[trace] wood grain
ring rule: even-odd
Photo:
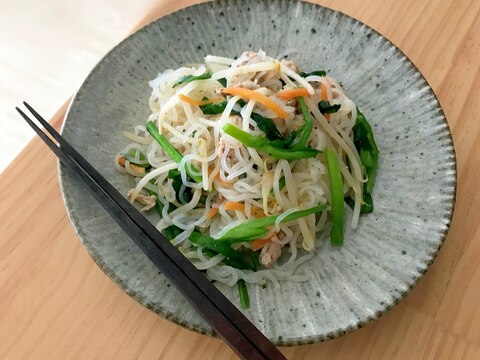
[[[458,188],[454,217],[448,237],[435,262],[423,280],[402,303],[373,324],[335,340],[313,345],[281,349],[289,359],[480,359],[480,243],[480,165],[479,161],[480,117],[480,2],[476,0],[442,1],[417,0],[397,1],[372,0],[368,1],[326,0],[319,3],[346,13],[373,27],[392,41],[418,66],[437,94],[445,112],[454,137],[458,164]],[[190,332],[157,316],[132,300],[119,289],[98,269],[78,240],[69,221],[61,198],[57,176],[56,159],[36,138],[0,176],[0,359],[234,359],[235,355],[220,341]],[[140,25],[193,2],[189,0],[172,2],[162,1],[144,18]],[[52,121],[57,128],[61,125],[65,108],[61,108]]]

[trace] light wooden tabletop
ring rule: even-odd
[[[458,162],[458,188],[453,222],[447,239],[435,262],[422,281],[403,302],[373,324],[335,340],[313,345],[281,349],[288,359],[480,359],[480,222],[480,129],[480,1],[380,0],[359,1],[337,0],[321,0],[321,4],[341,11],[373,27],[397,45],[420,69],[438,96],[453,134]],[[96,266],[80,243],[67,216],[60,193],[54,156],[37,140],[33,140],[0,177],[0,359],[135,359],[234,359],[234,353],[219,340],[194,333],[171,323],[144,308],[125,294]],[[162,2],[146,16],[142,24],[191,3],[187,1]],[[52,120],[57,129],[61,124],[65,110],[64,106]]]

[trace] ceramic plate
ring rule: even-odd
[[[265,335],[278,345],[291,345],[315,342],[338,336],[371,322],[401,300],[425,273],[445,239],[452,215],[456,184],[456,170],[454,150],[447,122],[434,93],[418,70],[399,49],[371,28],[341,13],[308,3],[276,0],[260,1],[224,0],[190,7],[155,21],[126,39],[105,56],[84,82],[71,104],[63,130],[64,136],[124,195],[132,184],[130,177],[120,174],[114,169],[112,157],[126,142],[121,132],[143,122],[149,114],[148,99],[151,91],[147,83],[163,70],[201,61],[206,54],[234,57],[249,49],[262,49],[274,57],[288,50],[298,50],[288,57],[305,69],[326,69],[330,75],[342,82],[346,91],[370,121],[380,150],[380,160],[374,194],[375,212],[361,217],[357,230],[346,229],[345,246],[333,249],[327,241],[303,267],[309,274],[309,281],[301,283],[284,282],[279,286],[250,286],[251,309],[245,314]],[[207,334],[212,334],[212,330],[158,271],[71,174],[60,166],[60,179],[67,210],[79,237],[97,263],[125,292],[150,309],[183,326]],[[218,285],[221,291],[238,307],[237,289]]]

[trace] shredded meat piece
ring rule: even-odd
[[[332,88],[339,87],[338,83],[336,81],[332,81],[332,79],[327,76],[323,78],[325,78]],[[316,90],[320,90],[321,88],[321,82],[314,82],[310,84],[312,85],[312,87]]]
[[[296,108],[298,103],[296,98],[292,98],[294,99],[287,100],[286,102],[288,105],[289,106]],[[303,115],[302,117],[302,123],[303,121]],[[296,115],[295,116],[296,118]]]
[[[232,166],[238,162],[238,159],[236,155],[234,149],[230,148],[229,146],[228,153],[228,154],[226,158],[227,162]],[[217,154],[220,158],[225,152],[226,147],[225,140],[221,137],[219,141],[219,146]]]
[[[282,230],[280,232],[272,236],[270,242],[265,245],[262,249],[260,256],[260,262],[265,266],[270,266],[280,257],[281,253],[281,248],[285,245],[283,241],[281,241],[285,239],[286,235]]]
[[[275,80],[279,80],[280,78],[280,72],[276,70],[268,70],[270,71],[266,71],[258,73],[255,77],[255,81],[259,82],[257,83],[262,83],[265,81],[274,79]]]
[[[219,147],[217,153],[218,157],[221,157],[223,155],[225,148],[225,141],[222,136],[221,138],[220,136],[219,143]]]
[[[233,76],[230,82],[230,86],[235,87],[242,87],[254,90],[259,88],[258,84],[264,81],[272,79],[280,79],[279,71],[275,70],[263,72],[258,73],[242,74],[237,74]],[[257,63],[263,61],[259,55],[255,52],[251,51],[245,51],[241,56],[237,65],[238,67]]]
[[[282,231],[280,231],[272,237],[271,242],[275,242],[279,244],[283,245],[282,239],[283,240],[285,238],[286,234]]]
[[[241,58],[246,58],[238,64],[238,66],[242,66],[247,64],[258,55],[256,52],[252,51],[244,51],[240,57]]]
[[[155,207],[156,200],[157,200],[156,196],[152,195],[146,196],[148,195],[139,194],[135,199],[137,202],[145,206],[140,210],[145,212]],[[130,199],[134,189],[130,189],[127,195]]]
[[[281,254],[281,250],[282,246],[275,242],[271,241],[265,245],[262,249],[260,256],[260,261],[262,265],[266,266],[270,266],[279,258]]]
[[[227,156],[227,162],[232,166],[238,163],[238,159],[236,155],[234,150],[232,148],[229,152],[229,154]]]
[[[241,84],[249,80],[251,76],[251,74],[237,74],[232,76],[230,83],[229,83],[231,87],[237,87]]]
[[[321,90],[321,82],[312,82],[311,85],[314,89],[317,94],[319,94]]]
[[[283,60],[280,61],[281,65],[283,65],[293,71],[298,73],[298,68],[294,62],[290,60],[281,59]]]
[[[247,80],[240,83],[235,84],[231,87],[240,87],[252,90],[256,90],[256,89],[260,88],[260,87],[255,79],[255,81],[249,80]]]
[[[231,119],[233,124],[236,126],[241,126],[242,122],[243,122],[243,118],[239,115],[230,115],[230,119]]]

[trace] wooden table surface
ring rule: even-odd
[[[480,359],[480,231],[477,225],[480,220],[480,127],[480,1],[380,0],[359,1],[337,0],[321,0],[321,4],[341,11],[373,27],[397,45],[420,69],[438,96],[453,134],[458,162],[458,184],[455,211],[448,237],[436,260],[422,281],[403,302],[373,324],[338,339],[313,345],[281,349],[289,359]],[[108,279],[94,263],[80,243],[67,216],[60,192],[55,157],[37,140],[33,140],[0,176],[0,359],[207,359],[235,359],[233,352],[219,340],[188,331],[161,318],[134,301]],[[191,3],[187,1],[162,1],[147,15],[140,25]],[[65,105],[51,121],[58,129],[63,120]]]

